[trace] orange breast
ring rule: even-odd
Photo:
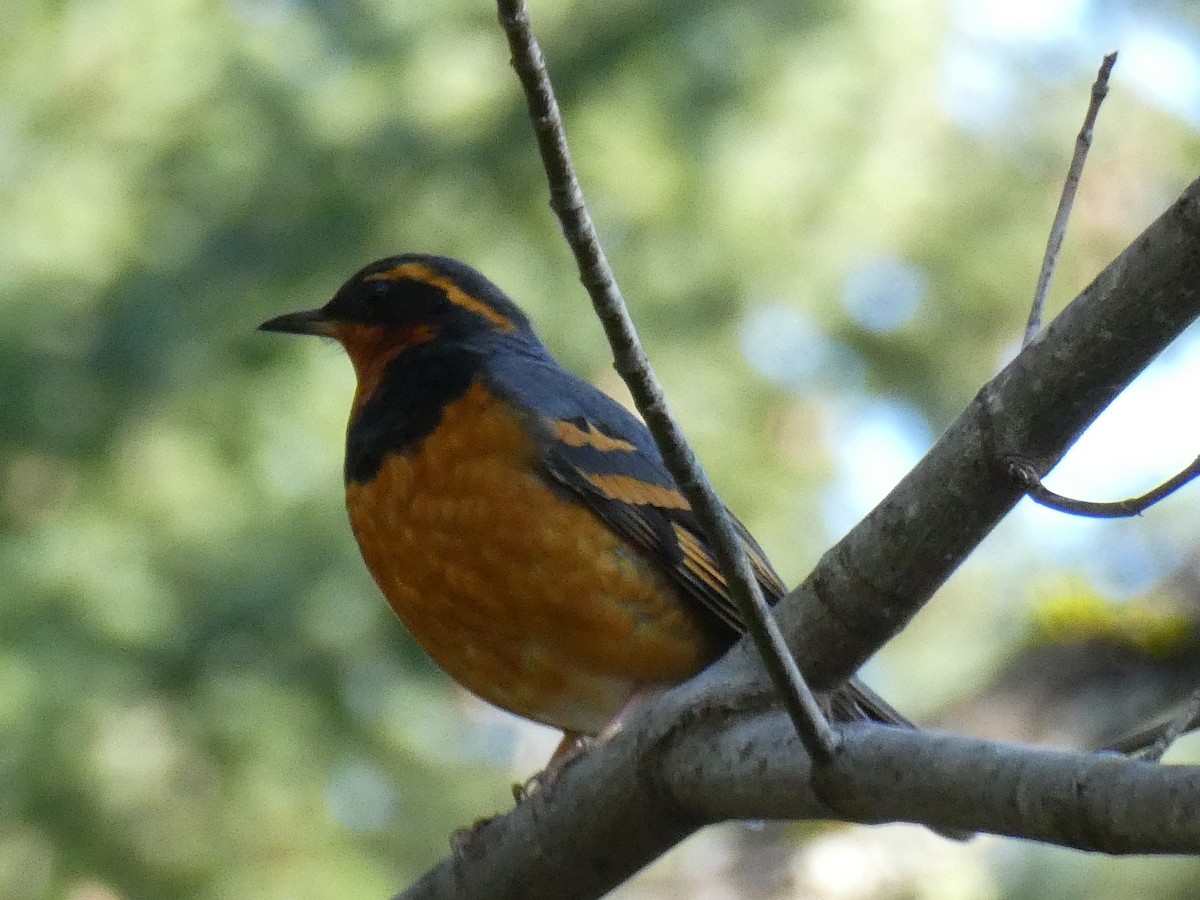
[[[376,479],[364,484],[348,483],[346,504],[365,561],[390,605],[425,650],[457,681],[484,699],[520,715],[565,729],[593,734],[603,728],[638,687],[679,683],[709,662],[713,653],[708,638],[662,574],[643,561],[587,510],[552,492],[536,471],[536,451],[510,409],[477,384],[445,410],[442,421],[412,455],[387,455]]]

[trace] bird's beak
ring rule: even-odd
[[[333,323],[328,320],[320,309],[309,310],[285,314],[268,320],[260,325],[258,330],[272,332],[312,335],[332,336]]]

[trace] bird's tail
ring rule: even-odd
[[[829,701],[831,714],[836,719],[844,721],[867,720],[907,728],[916,728],[914,724],[895,709],[876,693],[856,678],[850,678],[845,685],[831,696]]]

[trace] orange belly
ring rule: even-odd
[[[347,503],[353,529],[368,567],[387,600],[421,646],[458,682],[484,699],[517,714],[567,730],[594,734],[607,724],[636,689],[679,683],[711,661],[714,652],[708,635],[662,573],[644,561],[586,509],[554,493],[537,473],[535,447],[507,407],[477,384],[445,410],[441,423],[412,454],[389,454],[373,481],[347,485]]]

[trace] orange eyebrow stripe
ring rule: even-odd
[[[562,443],[575,448],[590,447],[603,452],[619,451],[626,452],[635,452],[637,448],[631,443],[624,440],[613,438],[599,431],[589,421],[586,431],[566,420],[554,420],[555,437]]]
[[[367,276],[364,280],[371,281],[395,281],[408,280],[426,283],[442,291],[449,302],[488,320],[498,332],[507,333],[515,331],[517,327],[512,321],[495,310],[479,299],[467,293],[450,278],[438,274],[429,266],[419,263],[407,263],[382,272]]]
[[[623,475],[606,475],[581,472],[582,476],[609,499],[619,502],[672,509],[690,509],[686,499],[676,490],[640,480],[631,476]]]

